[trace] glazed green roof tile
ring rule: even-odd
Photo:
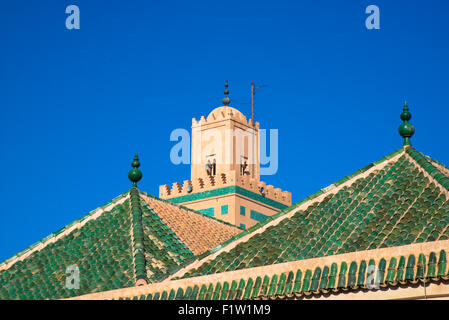
[[[187,272],[183,277],[190,277],[311,258],[371,249],[399,246],[415,243],[449,239],[449,202],[435,181],[425,176],[407,155],[417,158],[419,163],[425,163],[409,146],[404,154],[403,148],[386,157],[384,161],[398,155],[398,159],[383,166],[380,170],[376,170],[344,187],[334,194],[330,194],[320,201],[313,202],[314,196],[299,202],[285,210],[227,241],[229,243],[236,241],[243,236],[254,233],[248,240],[238,243],[232,250],[226,251],[225,242],[220,254],[216,257]],[[297,211],[293,216],[279,220],[278,224],[270,226],[260,233],[254,232],[274,219],[278,219],[310,199],[311,203],[306,209]],[[348,177],[355,178],[359,172]]]
[[[133,268],[130,231],[131,225],[127,199],[123,204],[117,205],[111,210],[102,214],[96,219],[89,220],[84,226],[71,232],[55,242],[49,244],[42,249],[34,252],[23,261],[18,261],[9,268],[0,272],[0,299],[50,299],[65,298],[82,294],[132,286],[134,285],[134,272]],[[69,266],[77,266],[79,270],[79,289],[68,289],[65,284],[68,279],[66,271]]]
[[[434,177],[437,182],[442,186],[448,190],[449,190],[449,176],[447,175],[432,164],[432,160],[413,148],[407,148],[407,152],[423,169],[433,177]],[[444,169],[447,170],[447,168],[443,166]]]
[[[144,239],[145,259],[147,267],[146,272],[149,282],[159,281],[165,278],[184,264],[194,260],[194,255],[176,235],[151,208],[147,203],[141,200],[142,210],[142,218],[143,230],[145,235]]]
[[[0,299],[55,299],[135,286],[138,280],[143,279],[148,283],[159,282],[183,269],[180,277],[186,278],[321,257],[449,239],[449,200],[447,196],[449,178],[445,167],[410,147],[406,146],[321,190],[242,232],[235,227],[138,191],[135,187],[85,216],[59,230],[0,264]],[[376,257],[357,260],[353,259],[299,269],[222,281],[210,281],[185,287],[173,287],[165,290],[120,298],[133,300],[232,299],[298,298],[334,292],[364,290],[372,286],[391,287],[409,283],[449,281],[446,252],[442,250],[429,253],[415,252],[388,258]],[[222,236],[211,240],[191,239],[192,225],[178,227],[179,220],[187,221],[191,218],[200,219],[203,225],[217,224]],[[80,288],[75,290],[66,288],[67,267],[77,265],[80,275]],[[204,259],[192,269],[189,264]],[[201,247],[195,247],[196,242],[202,241]]]
[[[227,300],[268,299],[304,298],[326,294],[352,291],[353,292],[371,290],[382,290],[386,288],[392,288],[409,284],[449,283],[449,275],[445,273],[439,276],[424,276],[418,266],[412,267],[414,263],[414,255],[409,255],[407,267],[407,276],[402,280],[402,268],[394,268],[397,259],[405,261],[405,256],[391,257],[388,261],[382,257],[376,264],[371,258],[368,268],[362,268],[362,265],[367,266],[365,261],[358,262],[352,261],[348,269],[348,262],[332,263],[331,268],[327,265],[319,265],[313,269],[290,271],[287,276],[286,273],[278,274],[267,274],[262,281],[260,276],[254,281],[252,277],[221,282],[203,284],[198,296],[198,285],[193,289],[189,286],[186,290],[189,294],[188,298],[194,300],[213,299]],[[383,270],[388,263],[390,275],[384,280],[382,272],[371,272],[375,270]],[[162,294],[158,292],[148,295],[149,299],[157,300],[164,297],[165,290]],[[172,292],[178,291],[178,297],[182,296],[183,288],[172,288]],[[440,260],[444,258],[446,253],[443,249],[440,253]],[[429,268],[431,262],[422,264],[423,269]],[[340,280],[338,285],[334,280],[337,275]],[[430,256],[436,257],[437,253],[430,252]],[[183,300],[188,297],[184,295]],[[137,299],[138,295],[132,298]],[[425,261],[421,257],[421,262]],[[418,254],[423,257],[423,254]]]
[[[82,218],[62,228],[10,258],[0,263],[0,292],[0,299],[53,299],[66,298],[85,294],[135,286],[138,280],[142,279],[149,283],[161,281],[182,267],[194,261],[195,256],[189,248],[163,220],[157,213],[160,208],[154,209],[141,198],[141,192],[135,187],[123,194],[104,205],[92,211]],[[218,224],[225,231],[232,230],[229,234],[223,232],[221,236],[225,240],[237,233],[239,229],[189,210],[193,214],[201,216],[203,226],[209,223]],[[68,267],[79,269],[79,289],[74,284],[66,288],[66,282],[73,278]],[[180,207],[164,201],[166,209],[174,215],[179,214]],[[22,259],[30,250],[35,250],[30,255]],[[86,223],[76,227],[75,223]],[[173,297],[168,293],[167,299]],[[108,207],[109,211],[102,211]],[[208,245],[206,240],[203,245]],[[155,201],[161,201],[154,197]]]

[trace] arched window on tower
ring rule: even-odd
[[[206,171],[208,175],[216,176],[216,162],[215,157],[212,161],[212,163],[210,159],[207,160],[206,167]]]
[[[212,165],[209,159],[206,164],[206,167],[205,168],[208,175],[211,175],[212,173]]]

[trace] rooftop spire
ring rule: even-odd
[[[140,166],[139,158],[137,152],[136,154],[133,161],[131,165],[132,165],[133,169],[130,170],[128,174],[128,177],[131,182],[133,182],[133,187],[137,187],[137,182],[139,182],[141,180],[142,176],[142,172],[138,169]]]
[[[225,96],[222,101],[222,102],[225,106],[229,105],[230,101],[230,98],[228,96],[229,92],[228,87],[228,80],[225,80],[225,88],[224,92]]]
[[[400,117],[403,122],[399,127],[399,134],[404,138],[404,142],[403,145],[406,146],[411,146],[410,139],[413,135],[415,130],[413,125],[407,122],[411,119],[411,114],[409,111],[408,106],[406,101],[405,101],[402,113],[401,113]]]

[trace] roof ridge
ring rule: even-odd
[[[336,192],[351,182],[351,184],[357,179],[354,179],[360,175],[369,173],[377,168],[380,169],[379,165],[383,164],[383,167],[394,158],[404,153],[404,148],[401,148],[368,165],[341,179],[325,188],[321,189],[317,192],[297,202],[251,227],[237,235],[224,242],[218,246],[205,252],[197,257],[198,266],[215,257],[208,257],[213,254],[218,255],[218,251],[230,244],[235,242],[240,239],[250,234],[254,235],[256,230],[263,232],[266,228],[272,225],[272,222],[276,220],[276,224],[282,221],[277,219],[282,216],[288,217],[287,214],[298,212],[293,210],[308,203],[313,204],[312,200],[316,200],[320,197],[324,197]],[[184,276],[186,272],[191,269],[186,269],[181,275],[175,274],[171,275],[170,279],[180,276]],[[205,260],[207,256],[209,259]],[[259,230],[263,228],[264,230]],[[228,249],[230,250],[234,247]]]
[[[424,155],[424,154],[411,147],[406,148],[406,153],[418,168],[421,168],[428,176],[440,189],[443,192],[449,197],[449,178],[444,174],[426,158],[431,158]]]
[[[449,168],[443,164],[436,160],[431,158],[432,157],[427,156],[426,157],[430,159],[433,165],[437,167],[442,173],[448,177],[449,177]]]
[[[157,212],[151,207],[149,203],[144,200],[146,199],[140,198],[141,200],[145,202],[145,206],[150,212],[159,218],[159,222],[165,227],[168,233],[176,239],[179,243],[181,245],[191,254],[193,258],[187,259],[183,261],[180,262],[180,265],[167,271],[169,272],[163,277],[161,277],[155,278],[156,282],[159,282],[165,279],[173,273],[186,266],[194,261],[195,261],[195,255],[192,251],[187,245],[172,229],[169,225],[167,225]],[[142,193],[140,190],[138,192]],[[143,223],[142,221],[142,225],[143,227]],[[138,195],[141,196],[141,194]]]
[[[148,284],[148,280],[146,274],[146,265],[144,250],[142,218],[142,210],[140,204],[140,198],[139,193],[137,187],[133,186],[130,190],[130,198],[131,200],[129,204],[132,222],[131,233],[132,240],[133,256],[135,283],[138,286]]]
[[[168,203],[179,208],[183,210],[188,211],[207,218],[218,222],[235,228],[237,229],[244,230],[243,228],[230,223],[205,214],[199,211],[194,210],[185,206],[169,201],[169,199],[162,199],[153,195],[147,193],[143,191],[139,190],[139,192],[148,197],[161,202]]]
[[[147,207],[150,212],[158,217],[159,217],[161,224],[163,224],[172,235],[179,240],[180,244],[181,244],[194,256],[193,252],[192,252],[184,242],[170,227],[162,218],[145,200],[146,199],[142,199],[145,203],[145,207]]]
[[[74,221],[66,225],[42,239],[27,247],[13,256],[2,261],[0,261],[0,271],[8,269],[18,261],[26,259],[29,255],[46,247],[51,242],[56,242],[64,236],[68,235],[76,229],[81,228],[84,224],[93,219],[97,219],[102,213],[110,211],[114,207],[126,201],[129,191],[126,191],[104,204],[91,211]]]
[[[349,238],[353,232],[354,234],[359,227],[360,226],[355,226],[351,234],[350,233],[347,237]],[[329,238],[335,235],[338,231],[336,228],[333,233],[329,235]],[[367,195],[365,195],[362,199],[361,201],[364,201],[367,197]],[[372,177],[368,180],[371,181],[376,178],[375,177],[375,176]],[[330,247],[328,250],[324,252],[324,255],[326,255],[327,251],[331,250],[330,249]],[[353,200],[352,198],[351,204],[355,201],[355,197]],[[311,211],[307,217],[307,218],[312,214]],[[347,217],[346,217],[345,221],[349,218]],[[371,187],[374,188],[374,187],[375,186]],[[366,218],[365,216],[364,219]]]

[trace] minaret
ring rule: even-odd
[[[291,205],[291,193],[266,184],[260,180],[259,141],[259,122],[253,124],[252,119],[248,120],[238,109],[229,106],[231,101],[229,97],[228,81],[225,81],[225,96],[222,100],[223,105],[216,108],[206,117],[202,116],[199,120],[192,118],[191,179],[180,183],[174,183],[171,189],[169,185],[160,186],[159,196],[170,201],[181,204],[195,210],[241,227],[245,229]]]
[[[223,173],[233,181],[239,176],[246,175],[260,181],[260,171],[258,141],[259,141],[259,122],[253,126],[251,118],[248,122],[246,118],[239,110],[229,106],[230,102],[228,86],[228,82],[226,80],[224,92],[225,96],[222,101],[224,105],[214,109],[205,119],[204,115],[198,122],[194,117],[192,120],[192,152],[191,179],[194,180],[200,178],[204,180],[211,175],[219,178]]]

